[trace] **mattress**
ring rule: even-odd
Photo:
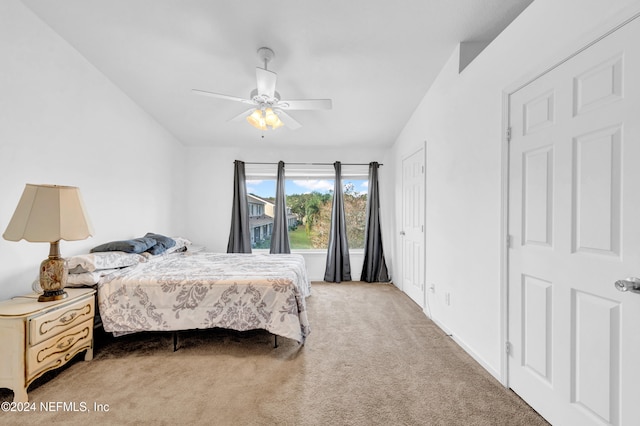
[[[218,327],[242,331],[260,329],[303,343],[310,331],[305,299],[312,293],[303,257],[298,254],[229,254],[186,251],[152,258],[148,261],[102,277],[98,285],[98,298],[99,310],[105,331],[118,335],[143,331],[170,331],[213,328]]]

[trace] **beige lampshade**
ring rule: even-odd
[[[51,185],[39,185],[27,184],[12,218],[3,235],[4,240],[17,241],[24,239],[31,242],[53,242],[61,240],[73,241],[86,239],[93,234],[93,228],[88,218],[80,192],[78,187]]]

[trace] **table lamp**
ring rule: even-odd
[[[37,300],[44,302],[67,298],[67,294],[64,290],[68,274],[66,262],[60,255],[59,242],[62,239],[69,241],[85,239],[92,235],[93,229],[88,217],[78,188],[68,186],[27,184],[9,224],[3,235],[4,240],[17,241],[24,239],[30,242],[50,242],[49,256],[40,265],[39,283],[44,292]]]

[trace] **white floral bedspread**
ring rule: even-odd
[[[219,327],[238,330],[264,329],[274,334],[303,342],[310,331],[305,300],[311,291],[303,256],[296,254],[227,254],[200,252],[185,252],[158,257],[102,278],[98,285],[99,310],[105,331],[121,334],[142,331],[170,331]]]

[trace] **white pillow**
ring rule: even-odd
[[[164,256],[180,251],[185,251],[188,246],[192,244],[190,240],[180,237],[171,237],[175,242],[176,244],[165,251],[157,255],[154,255],[148,252],[141,253],[146,259],[161,258]]]
[[[91,286],[97,284],[102,277],[114,272],[121,270],[119,269],[103,269],[89,272],[74,274],[69,274],[67,278],[67,282],[65,287],[72,287]]]
[[[120,268],[134,265],[146,261],[145,257],[134,253],[128,253],[117,251],[99,252],[74,256],[67,259],[67,265],[70,275],[88,272],[104,269],[109,269]]]
[[[166,253],[172,253],[184,248],[187,247],[193,243],[189,240],[185,238],[181,237],[171,237],[176,243],[174,246],[167,249]]]

